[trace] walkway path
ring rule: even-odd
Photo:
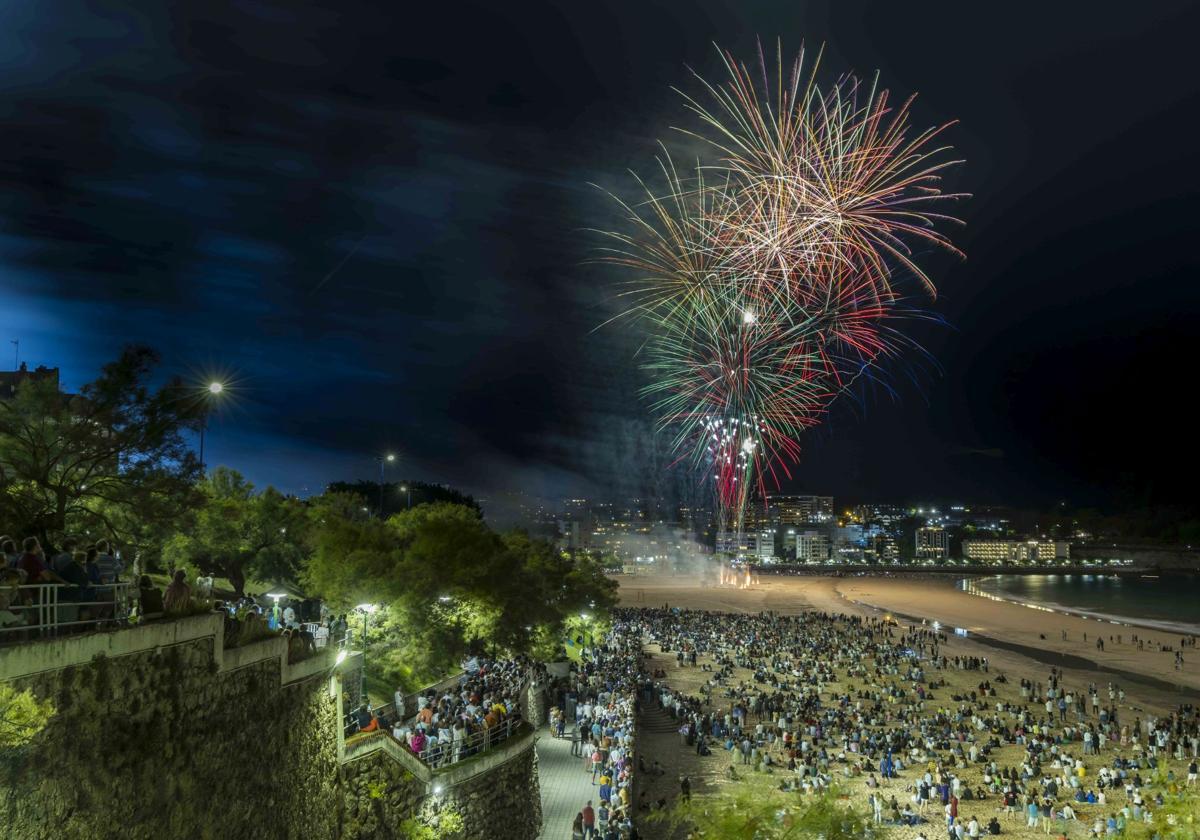
[[[571,755],[570,739],[555,739],[548,727],[542,727],[537,745],[538,763],[543,815],[543,827],[540,840],[570,840],[572,823],[576,815],[590,798],[594,808],[599,800],[598,787],[592,785],[590,773],[583,771],[583,758]]]

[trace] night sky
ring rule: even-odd
[[[232,398],[209,432],[209,462],[235,465],[255,481],[306,494],[339,477],[374,477],[376,452],[399,452],[397,475],[452,483],[487,496],[507,489],[547,495],[640,493],[654,449],[638,400],[637,333],[628,327],[595,328],[610,315],[614,273],[586,262],[600,241],[586,230],[619,222],[598,188],[626,189],[628,168],[650,174],[655,140],[688,120],[671,85],[689,87],[688,66],[716,78],[715,41],[752,60],[757,36],[789,47],[826,42],[826,72],[877,70],[896,94],[918,92],[917,125],[960,119],[949,137],[966,161],[948,185],[975,196],[956,210],[968,226],[954,237],[969,258],[930,257],[947,326],[922,328],[917,336],[942,369],[909,364],[891,372],[894,396],[882,387],[845,401],[810,439],[792,488],[861,499],[955,499],[1043,504],[1060,499],[1107,506],[1189,500],[1196,477],[1194,341],[1200,330],[1196,43],[1200,9],[1194,2],[1110,3],[818,2],[339,3],[170,1],[132,5],[66,2],[6,4],[0,31],[0,368],[12,365],[12,338],[26,363],[61,366],[66,386],[77,388],[130,341],[160,349],[165,370],[230,379]]]

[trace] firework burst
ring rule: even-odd
[[[623,295],[627,314],[641,318],[649,332],[643,365],[652,380],[644,391],[677,452],[714,486],[722,528],[740,530],[752,489],[778,485],[800,457],[799,434],[819,422],[836,396],[906,346],[899,324],[907,284],[933,298],[935,284],[917,262],[918,249],[936,248],[959,254],[937,224],[956,221],[938,208],[959,195],[941,191],[941,171],[956,163],[937,141],[946,125],[915,133],[910,126],[911,99],[894,108],[886,91],[848,75],[823,88],[816,83],[817,60],[806,73],[804,50],[789,66],[778,53],[773,78],[760,51],[756,75],[722,52],[728,78],[717,86],[700,79],[702,98],[681,94],[700,125],[683,131],[709,153],[688,170],[679,170],[665,145],[659,160],[664,188],[657,190],[638,180],[644,195],[638,203],[619,202],[630,224],[626,232],[605,232],[612,242],[603,259],[632,271]]]

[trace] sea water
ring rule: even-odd
[[[1200,634],[1200,574],[1134,575],[998,575],[972,581],[972,587],[989,595],[1102,618],[1150,626],[1170,631]]]

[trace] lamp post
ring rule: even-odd
[[[406,508],[411,510],[411,490],[409,486],[405,485],[400,487],[401,491],[406,493],[407,500],[406,501]]]
[[[380,468],[379,491],[379,503],[378,514],[379,518],[383,518],[384,496],[384,483],[385,477],[384,472],[386,464],[394,462],[396,458],[395,454],[388,453],[378,457]]]
[[[370,617],[377,609],[377,604],[365,603],[357,606],[357,610],[361,612],[363,616],[362,655],[362,664],[360,674],[360,703],[367,697],[365,687],[366,656],[367,650],[367,634]]]
[[[200,428],[199,457],[202,473],[206,472],[206,467],[204,458],[205,436],[208,420],[208,415],[212,405],[216,399],[220,397],[224,390],[224,384],[214,380],[207,384],[206,388],[207,394],[205,411]]]

